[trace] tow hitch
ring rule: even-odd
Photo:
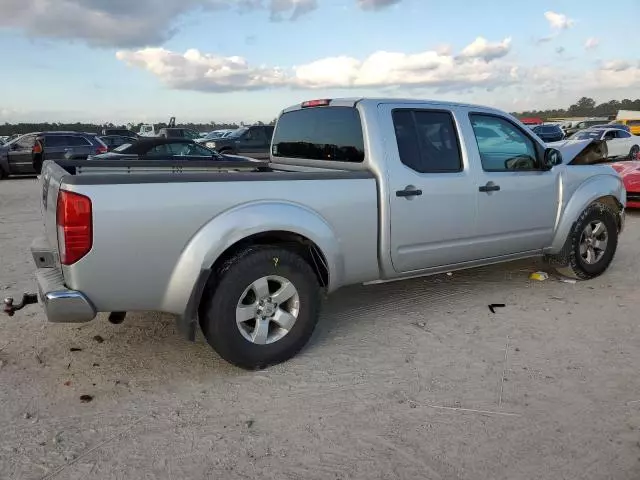
[[[9,316],[14,316],[15,312],[22,309],[28,305],[34,304],[38,303],[38,294],[33,294],[25,293],[22,298],[20,303],[14,305],[14,298],[10,297],[4,299],[3,311]]]

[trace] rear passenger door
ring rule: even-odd
[[[20,138],[12,144],[8,153],[8,157],[10,173],[33,173],[32,151],[36,138],[36,134],[29,134]]]
[[[542,167],[543,147],[536,142],[531,134],[508,118],[489,113],[471,112],[468,117],[471,124],[470,133],[475,136],[476,145],[469,145],[469,154],[473,163],[480,166],[475,191],[478,200],[477,237],[473,247],[475,253],[480,258],[491,258],[540,250],[549,245],[552,239],[558,208],[559,197],[558,188],[558,167],[547,170]]]
[[[475,235],[477,194],[473,174],[463,156],[458,125],[454,115],[455,109],[428,109],[423,107],[411,108],[395,108],[389,105],[380,105],[381,117],[386,122],[390,117],[392,124],[385,131],[395,132],[393,138],[386,138],[388,165],[391,258],[395,271],[404,273],[473,260],[476,255],[472,247]]]

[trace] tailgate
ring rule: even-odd
[[[40,179],[41,183],[41,208],[44,224],[46,237],[50,247],[54,250],[58,250],[56,216],[57,200],[62,180],[69,173],[53,161],[46,161],[43,166]]]

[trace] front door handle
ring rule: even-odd
[[[496,185],[492,182],[488,182],[486,185],[478,187],[480,192],[485,192],[487,193],[495,191],[500,191],[500,186]]]
[[[411,185],[409,185],[404,188],[406,189],[396,191],[396,196],[399,197],[405,197],[405,198],[422,195],[422,190],[418,189]]]

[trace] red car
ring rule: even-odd
[[[625,188],[627,192],[627,208],[640,208],[640,160],[634,160],[612,163],[611,166],[619,173],[623,180]]]

